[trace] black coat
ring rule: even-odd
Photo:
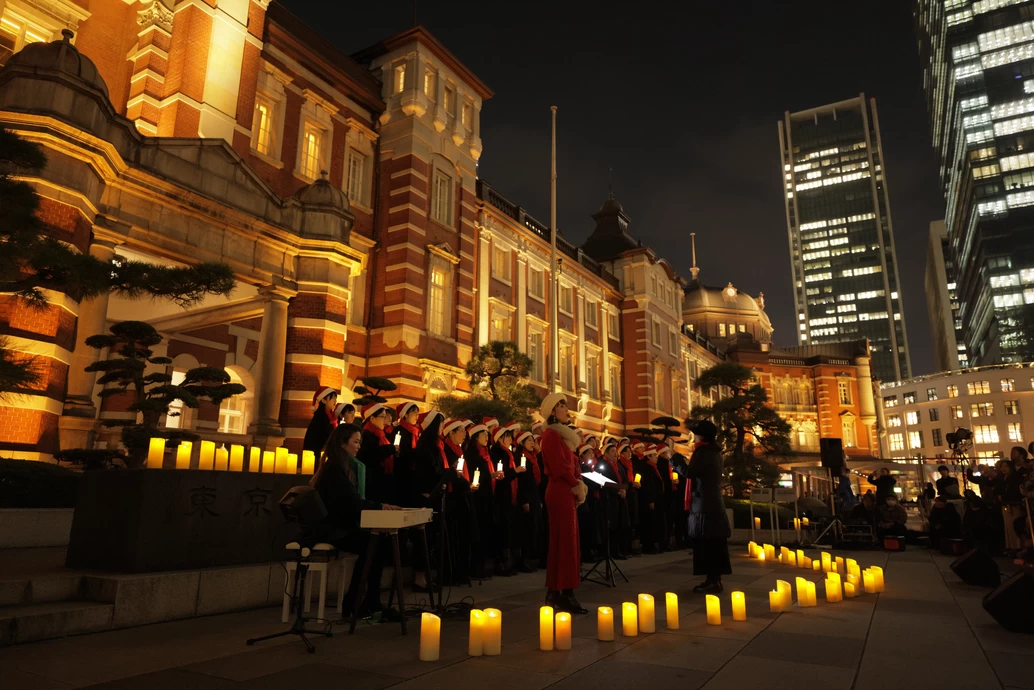
[[[721,488],[722,484],[723,463],[718,446],[713,442],[700,445],[693,453],[688,464],[681,471],[682,476],[692,479],[692,488],[691,507],[687,522],[688,534],[691,538],[729,538],[731,533]]]
[[[329,460],[316,479],[315,487],[323,502],[328,514],[319,531],[321,537],[334,540],[333,534],[351,535],[360,529],[360,517],[363,510],[381,510],[381,503],[361,498],[349,477],[346,469],[340,460]]]
[[[330,419],[327,414],[325,407],[321,404],[315,412],[307,428],[303,441],[303,450],[307,450],[312,451],[317,458],[321,455],[323,449],[333,430]]]
[[[367,470],[366,479],[366,494],[373,500],[390,503],[395,500],[394,469],[396,450],[393,444],[381,445],[378,437],[373,433],[365,429],[362,432],[362,440],[357,459],[365,465]],[[387,472],[389,463],[392,467],[392,473]]]
[[[867,479],[868,483],[876,487],[876,497],[877,503],[882,503],[886,497],[894,493],[893,490],[896,484],[896,480],[892,475],[881,476],[876,473],[872,473]]]
[[[518,467],[520,464],[521,456],[525,458],[526,471],[517,475],[518,489],[518,504],[521,505],[527,504],[533,506],[539,505],[541,501],[538,484],[535,480],[535,474],[531,464],[537,462],[537,457],[525,455],[522,450],[515,455],[515,461]]]

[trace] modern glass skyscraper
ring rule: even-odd
[[[945,221],[950,255],[955,268],[962,337],[972,365],[1034,360],[1034,3],[1027,0],[915,0],[915,17],[934,147],[940,159],[940,177],[946,201]]]
[[[874,376],[884,381],[894,381],[911,376],[883,157],[875,100],[859,97],[795,113],[786,112],[778,126],[782,161],[782,177],[792,265],[799,343],[825,343],[869,338]]]

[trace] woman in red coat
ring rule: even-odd
[[[585,501],[587,489],[580,477],[579,466],[574,450],[580,443],[576,432],[567,426],[571,419],[564,393],[548,394],[539,409],[548,426],[540,439],[545,472],[549,478],[545,494],[545,501],[549,517],[549,552],[547,560],[546,583],[547,588],[546,603],[559,611],[584,614],[588,612],[576,599],[574,591],[580,584],[580,547],[576,507]]]

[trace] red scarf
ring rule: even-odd
[[[364,425],[363,429],[373,434],[378,438],[378,446],[391,445],[383,429],[377,428],[371,421],[367,421]],[[384,458],[382,462],[385,474],[393,474],[394,464],[394,453]]]
[[[456,454],[458,459],[463,457],[463,452],[461,448],[450,439],[446,437],[445,442],[452,450]],[[464,458],[462,469],[460,471],[465,480],[470,481],[470,476],[468,472],[467,462]],[[447,467],[449,467],[447,459],[444,461]]]
[[[541,471],[537,461],[534,455],[530,456],[522,450],[522,457],[524,457],[526,461],[525,465],[530,467],[536,484],[539,484],[541,480]]]
[[[517,504],[517,483],[514,479],[510,481],[511,502],[512,506]],[[516,468],[513,454],[510,449],[502,446],[499,447],[507,454],[510,469],[516,470]]]
[[[626,479],[627,483],[633,483],[634,479],[633,465],[632,464],[631,458],[627,459],[619,457],[619,464],[625,469]]]
[[[409,431],[411,435],[411,443],[412,449],[416,449],[418,439],[421,433],[421,429],[416,425],[409,423],[404,419],[399,422],[399,426]]]
[[[600,456],[599,461],[607,464],[614,476],[618,479],[620,484],[621,477],[621,473],[615,465],[610,462],[605,456]]]
[[[323,407],[325,412],[329,419],[332,430],[338,426],[338,417],[333,410],[324,405]]]
[[[496,480],[494,476],[494,472],[495,468],[493,463],[487,446],[476,445],[480,456],[487,466],[490,480],[490,486],[493,493],[495,488]]]
[[[647,462],[645,464],[653,470],[657,477],[663,481],[661,474],[657,465],[653,463]]]

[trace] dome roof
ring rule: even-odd
[[[623,212],[623,206],[612,196],[606,200],[601,207],[599,213]]]
[[[100,91],[107,97],[108,89],[93,61],[80,53],[70,41],[73,36],[72,30],[64,29],[62,33],[63,38],[49,43],[35,42],[26,45],[9,59],[5,66],[59,71],[74,76]]]
[[[695,282],[686,288],[683,303],[683,311],[687,312],[702,309],[713,309],[732,310],[753,316],[763,317],[767,322],[768,318],[763,309],[763,299],[759,296],[761,303],[750,295],[735,288],[731,282],[724,288],[706,286],[699,282]]]
[[[325,170],[320,179],[298,190],[294,196],[305,206],[327,206],[346,211],[350,211],[350,204],[345,194],[330,183],[326,178]]]

